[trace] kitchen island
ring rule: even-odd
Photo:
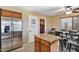
[[[35,52],[58,52],[59,50],[59,37],[54,35],[48,34],[37,34],[39,35],[35,35]]]

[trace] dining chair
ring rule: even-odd
[[[60,37],[59,42],[59,46],[60,48],[59,47],[60,51],[63,51],[63,33],[61,32],[59,32],[58,35]]]
[[[60,32],[59,35],[61,37],[60,42],[60,46],[62,50],[63,52],[65,47],[66,49],[66,40],[67,42],[66,36],[66,32]]]
[[[68,32],[64,31],[66,32],[62,31],[60,31],[55,34],[60,37],[59,41],[60,51],[64,51],[64,47],[65,49],[67,45],[66,33]]]
[[[66,39],[68,39],[67,44],[67,46],[66,51],[67,49],[70,53],[71,49],[73,49],[76,51],[79,51],[79,35],[76,35],[76,32],[75,34],[73,33],[69,33],[66,35],[70,37]],[[75,39],[73,38],[78,37]],[[73,48],[73,47],[74,47],[75,48]]]

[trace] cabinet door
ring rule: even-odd
[[[13,11],[2,9],[2,15],[0,16],[10,17],[21,18],[22,18],[22,13]]]
[[[35,52],[40,52],[40,43],[39,42],[35,42]]]
[[[18,18],[22,18],[22,13],[16,12],[14,12],[13,15],[13,17]]]
[[[35,52],[40,52],[40,39],[36,37],[35,38]]]
[[[13,14],[12,11],[6,10],[2,10],[2,16],[8,17],[12,17]]]
[[[59,52],[59,41],[55,41],[52,45],[51,43],[50,50],[52,52]]]
[[[42,44],[41,45],[41,52],[49,52],[50,51],[50,47],[46,46]]]
[[[45,41],[46,40],[41,40],[41,52],[49,52],[50,50],[49,42]]]

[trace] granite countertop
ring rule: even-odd
[[[54,41],[59,40],[60,37],[50,34],[37,34],[39,35],[34,35],[39,38],[47,41],[51,43]]]

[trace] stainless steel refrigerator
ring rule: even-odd
[[[1,20],[1,38],[0,42],[1,40],[0,47],[0,51],[8,51],[18,48],[22,46],[22,20],[19,18],[6,17],[2,17],[0,18]]]

